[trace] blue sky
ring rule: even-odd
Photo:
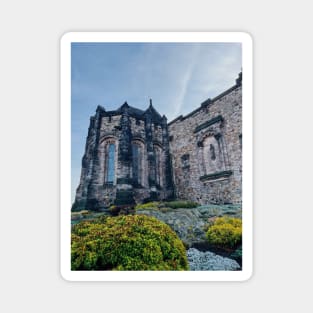
[[[72,168],[72,202],[75,196],[75,191],[79,183],[81,167],[81,161],[84,151],[90,116],[95,114],[97,105],[101,105],[107,110],[114,110],[127,101],[129,105],[142,109],[147,109],[151,97],[154,106],[161,115],[165,114],[170,121],[180,115],[185,115],[198,107],[205,100],[216,96],[235,84],[235,80],[241,70],[241,43],[73,43],[71,52],[72,88],[71,92],[72,98],[72,126],[71,156]]]

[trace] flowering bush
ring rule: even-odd
[[[242,240],[242,223],[241,219],[236,218],[224,217],[220,217],[215,220],[212,226],[209,227],[207,233],[206,233],[208,241],[212,244],[218,247],[225,248],[234,248],[240,244]]]
[[[124,215],[126,216],[108,217],[104,219],[86,222],[82,222],[72,227],[72,243],[71,266],[72,270],[188,270],[188,264],[183,243],[169,226],[155,218],[142,215]]]

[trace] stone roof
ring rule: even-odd
[[[148,108],[144,113],[146,115],[150,114],[152,118],[153,123],[154,122],[158,122],[160,123],[162,122],[162,118],[161,115],[156,111],[157,110],[153,107],[152,102],[150,99],[150,104]]]
[[[109,111],[105,111],[105,109],[101,106],[97,106],[97,111],[100,110],[105,115],[111,115],[122,114],[123,111],[127,109],[129,115],[134,117],[143,119],[146,115],[150,114],[153,122],[160,123],[162,122],[162,118],[161,116],[153,106],[151,101],[150,99],[150,104],[147,110],[144,111],[140,109],[131,106],[126,102],[117,109],[115,110]]]

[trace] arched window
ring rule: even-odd
[[[162,161],[162,148],[156,145],[154,147],[155,154],[155,158],[156,172],[155,170],[156,176],[156,184],[160,187],[164,186],[163,185],[163,178]]]
[[[142,157],[142,150],[140,145],[136,143],[133,143],[132,146],[132,166],[133,180],[135,184],[142,184],[142,161],[141,163]]]
[[[106,182],[112,184],[114,183],[115,175],[115,145],[114,143],[110,143],[107,145],[106,158]]]

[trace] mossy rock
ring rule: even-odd
[[[155,218],[142,215],[126,215],[128,216],[109,217],[105,219],[78,223],[72,227],[72,243],[71,266],[72,270],[123,270],[127,271],[132,270],[188,270],[189,268],[184,245],[173,230],[169,226]]]

